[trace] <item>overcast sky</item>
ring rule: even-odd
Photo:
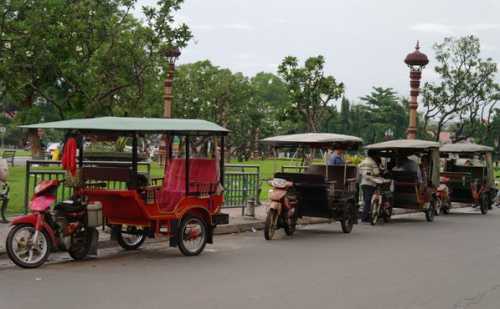
[[[476,35],[481,39],[483,55],[500,63],[500,0],[306,0],[186,0],[178,15],[178,19],[187,23],[194,33],[194,38],[182,53],[179,63],[186,63],[208,59],[216,65],[251,75],[261,71],[276,72],[277,66],[286,55],[294,55],[303,60],[309,56],[324,55],[326,59],[326,72],[346,84],[346,97],[355,99],[367,94],[372,86],[394,87],[400,94],[408,95],[408,70],[402,61],[407,53],[412,51],[418,39],[421,43],[421,51],[430,56],[431,62],[423,74],[424,81],[436,78],[432,71],[433,61],[432,45],[447,36]],[[139,0],[139,6],[155,4],[156,0]]]

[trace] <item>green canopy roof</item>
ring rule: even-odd
[[[365,146],[365,149],[379,150],[394,149],[422,149],[439,148],[440,144],[436,142],[422,140],[414,139],[402,139],[398,140],[392,140],[384,142],[369,145]]]
[[[329,146],[345,148],[354,148],[362,144],[362,139],[354,136],[340,134],[328,133],[305,133],[301,134],[297,134],[283,135],[265,138],[260,141],[266,143],[276,146],[288,146],[307,145],[313,147],[320,147]]]
[[[75,119],[35,124],[20,126],[24,128],[59,129],[70,130],[76,130],[84,132],[97,132],[102,131],[125,132],[151,132],[164,133],[169,132],[183,134],[204,134],[225,135],[230,131],[214,123],[205,120],[191,119],[144,118],[122,117],[101,117],[99,118]]]
[[[441,152],[448,153],[459,153],[464,152],[462,153],[488,152],[492,152],[495,150],[491,147],[472,143],[458,143],[454,144],[447,144],[443,145],[440,149]]]

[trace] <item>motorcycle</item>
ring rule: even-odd
[[[382,218],[384,223],[389,222],[391,218],[393,210],[392,205],[392,195],[390,187],[392,181],[390,180],[379,177],[374,179],[376,185],[376,189],[372,197],[371,202],[370,221],[371,225],[375,225],[379,222],[379,218]]]
[[[275,178],[268,182],[272,188],[270,189],[268,194],[270,202],[265,223],[264,234],[266,240],[272,240],[276,230],[283,227],[287,235],[290,236],[295,232],[297,220],[297,215],[296,208],[297,204],[296,199],[290,191],[293,186],[293,183],[284,179],[279,178]]]
[[[30,204],[31,213],[14,219],[11,223],[12,227],[7,236],[6,247],[9,258],[17,265],[24,268],[35,268],[44,264],[51,252],[57,249],[68,252],[73,259],[80,260],[91,254],[96,254],[98,233],[95,227],[88,223],[87,204],[80,198],[74,198],[70,200],[58,203],[51,209],[56,201],[56,193],[61,181],[57,180],[44,180],[36,186]]]

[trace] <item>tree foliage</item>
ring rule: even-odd
[[[12,0],[0,3],[0,97],[3,105],[15,106],[19,113],[18,121],[27,122],[113,114],[114,115],[139,114],[144,103],[144,95],[150,84],[156,82],[155,77],[161,74],[164,61],[160,52],[172,45],[183,47],[192,36],[186,25],[173,26],[174,12],[179,9],[182,0],[159,0],[156,8],[145,7],[146,25],[140,22],[130,14],[136,0],[109,0],[101,1],[91,0],[75,1],[53,0]],[[40,114],[36,107],[49,104],[55,112]]]
[[[181,118],[197,118],[206,119],[221,124],[232,131],[228,141],[228,145],[233,155],[241,159],[248,159],[252,153],[259,150],[259,139],[285,129],[279,119],[279,114],[288,101],[285,85],[278,77],[270,73],[259,73],[251,79],[240,73],[232,73],[229,69],[220,68],[207,61],[201,61],[179,66],[176,71],[174,82],[173,116]],[[152,116],[161,116],[162,104],[156,104],[148,113]],[[156,94],[161,97],[161,92]]]
[[[374,87],[371,93],[361,98],[359,103],[353,104],[345,98],[342,101],[339,115],[333,118],[337,125],[330,128],[335,132],[362,137],[366,143],[373,143],[383,141],[390,130],[393,135],[389,138],[405,138],[408,121],[408,102],[403,98],[399,98],[393,88]]]
[[[344,87],[343,83],[338,83],[334,77],[329,75],[325,75],[324,70],[325,60],[323,56],[311,57],[307,59],[302,67],[300,66],[297,57],[287,56],[278,67],[279,76],[283,79],[287,86],[291,104],[289,105],[288,114],[292,117],[296,114],[300,115],[306,125],[307,131],[312,132],[319,132],[323,122],[328,119],[331,108],[332,101],[340,98],[344,91]]]
[[[494,81],[497,70],[497,65],[491,58],[483,59],[480,55],[480,44],[479,39],[473,36],[457,38],[445,38],[443,42],[434,46],[437,64],[434,69],[440,80],[434,83],[426,83],[423,89],[423,103],[425,111],[424,118],[424,127],[428,129],[430,122],[435,122],[435,139],[439,139],[440,132],[448,125],[455,124],[455,131],[456,140],[464,139],[479,128],[478,124],[484,119],[490,122],[494,108],[500,97],[500,86]]]

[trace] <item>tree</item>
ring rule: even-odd
[[[348,134],[350,129],[351,125],[349,117],[350,113],[350,103],[348,99],[344,97],[343,96],[341,104],[340,117],[340,128],[339,133]]]
[[[181,118],[200,118],[215,122],[231,130],[231,134],[227,141],[227,145],[231,153],[242,159],[248,158],[254,140],[249,138],[252,131],[255,127],[255,119],[259,119],[256,102],[252,97],[252,87],[248,78],[239,73],[233,74],[229,69],[223,69],[213,65],[208,61],[201,61],[179,66],[176,71],[176,75],[174,81],[173,116]],[[149,114],[161,115],[161,105],[159,101],[155,106],[148,111]],[[161,92],[156,95],[161,96]]]
[[[263,137],[282,133],[284,134],[296,129],[295,123],[290,121],[285,117],[283,117],[284,112],[289,104],[287,88],[284,82],[277,76],[271,73],[260,72],[250,79],[250,83],[252,91],[252,109],[249,116],[252,124],[250,134],[253,142],[250,148],[251,152],[259,151],[261,148],[259,141]]]
[[[13,0],[0,3],[0,96],[6,104],[15,105],[19,111],[18,121],[32,122],[79,117],[91,117],[101,115],[114,115],[141,114],[145,92],[161,73],[165,72],[161,51],[173,45],[183,47],[192,36],[185,24],[174,26],[173,13],[178,10],[182,0],[162,0],[157,2],[157,8],[145,7],[144,12],[146,19],[145,26],[130,14],[136,0],[79,1],[47,0],[29,1]],[[56,111],[48,119],[41,118],[32,108],[44,104],[50,104]],[[38,135],[32,131],[33,151],[37,151]]]
[[[498,103],[500,87],[495,82],[495,75],[497,71],[497,65],[491,58],[485,59],[480,58],[480,44],[479,39],[473,36],[467,36],[456,39],[452,38],[445,38],[443,42],[434,46],[437,64],[434,70],[440,76],[440,81],[435,83],[426,83],[423,88],[424,124],[424,130],[428,127],[431,121],[436,121],[435,139],[439,140],[440,132],[451,123],[457,123],[455,136],[458,140],[467,138],[465,131],[466,126],[469,132],[476,130],[479,119],[491,118],[493,107]]]
[[[300,115],[303,122],[305,122],[307,131],[312,132],[318,132],[321,127],[323,122],[328,118],[332,101],[341,97],[344,91],[344,85],[336,81],[334,77],[325,75],[324,70],[325,61],[323,56],[311,57],[306,60],[304,66],[300,68],[297,57],[287,56],[278,67],[278,73],[287,85],[289,95],[291,103],[288,109],[288,113],[293,117],[294,112]]]
[[[369,122],[367,125],[367,129],[371,132],[371,140],[375,142],[383,140],[387,130],[391,128],[394,138],[403,138],[406,134],[406,130],[408,123],[408,117],[407,104],[397,96],[397,94],[392,88],[374,87],[372,92],[366,96],[360,99],[366,104],[366,110],[368,114]]]

